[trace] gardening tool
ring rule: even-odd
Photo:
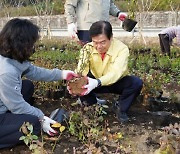
[[[57,108],[59,109],[56,109],[51,113],[49,117],[54,120],[60,123],[61,123],[66,119],[68,118],[68,112],[63,109]]]
[[[137,21],[131,19],[125,18],[124,22],[123,20],[122,28],[127,31],[130,32],[131,32],[136,25],[137,23]]]

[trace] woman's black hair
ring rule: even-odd
[[[35,42],[39,39],[39,27],[30,21],[26,19],[24,19],[14,18],[6,23],[6,24],[0,33],[0,55],[19,61],[21,63],[24,61],[28,60],[35,50],[34,47]]]
[[[98,21],[96,22],[91,25],[91,26],[89,31],[90,35],[91,38],[101,34],[105,34],[109,40],[110,40],[113,34],[112,31],[112,27],[110,23],[106,21]]]

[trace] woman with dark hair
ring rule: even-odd
[[[44,115],[42,111],[37,108],[32,106],[32,97],[34,90],[34,86],[31,80],[42,81],[50,81],[65,80],[69,80],[75,76],[77,76],[73,71],[65,70],[54,69],[50,70],[32,65],[29,60],[31,55],[35,52],[34,46],[35,42],[39,39],[39,28],[28,20],[15,18],[7,22],[7,23],[4,27],[0,33],[0,91],[0,148],[9,147],[22,142],[18,140],[23,134],[19,130],[24,122],[28,122],[32,124],[34,129],[34,134],[38,135],[42,127],[43,131],[50,135],[53,135],[57,132],[51,128],[50,124],[56,123],[57,122]],[[23,76],[27,78],[26,80],[22,80]]]

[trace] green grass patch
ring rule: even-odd
[[[144,84],[144,89],[141,94],[145,95],[156,96],[157,92],[162,90],[162,89],[166,84],[175,83],[180,87],[180,81],[179,83],[180,75],[180,59],[176,48],[172,48],[172,57],[161,55],[159,47],[153,45],[149,45],[149,47],[145,47],[141,45],[131,45],[130,49],[129,66],[129,70],[130,74],[138,76],[143,80]],[[73,70],[76,68],[78,61],[79,51],[81,47],[77,42],[57,39],[51,40],[46,40],[36,43],[38,48],[40,44],[45,46],[41,49],[41,51],[39,47],[37,51],[32,57],[33,61],[34,59],[34,64],[38,65],[43,67],[52,69],[53,68],[66,69]],[[46,89],[46,83],[43,83],[43,87],[40,89]],[[59,87],[57,86],[49,86],[52,84],[48,82],[48,87]],[[51,47],[56,46],[55,50]],[[37,83],[40,84],[42,83]]]

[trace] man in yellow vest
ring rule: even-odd
[[[89,30],[92,41],[91,43],[87,43],[82,49],[80,54],[80,58],[77,69],[77,73],[81,68],[83,60],[85,68],[83,68],[82,75],[84,76],[88,76],[88,84],[83,87],[86,90],[81,94],[80,98],[81,102],[85,102],[90,105],[97,103],[96,93],[110,93],[119,94],[119,99],[117,104],[115,104],[117,117],[119,121],[124,122],[128,121],[127,112],[134,99],[138,96],[142,88],[143,83],[142,80],[135,76],[128,75],[128,65],[129,49],[125,44],[118,40],[113,37],[112,31],[112,27],[110,23],[106,21],[100,21],[93,23]],[[71,89],[68,89],[71,94],[72,94]]]

